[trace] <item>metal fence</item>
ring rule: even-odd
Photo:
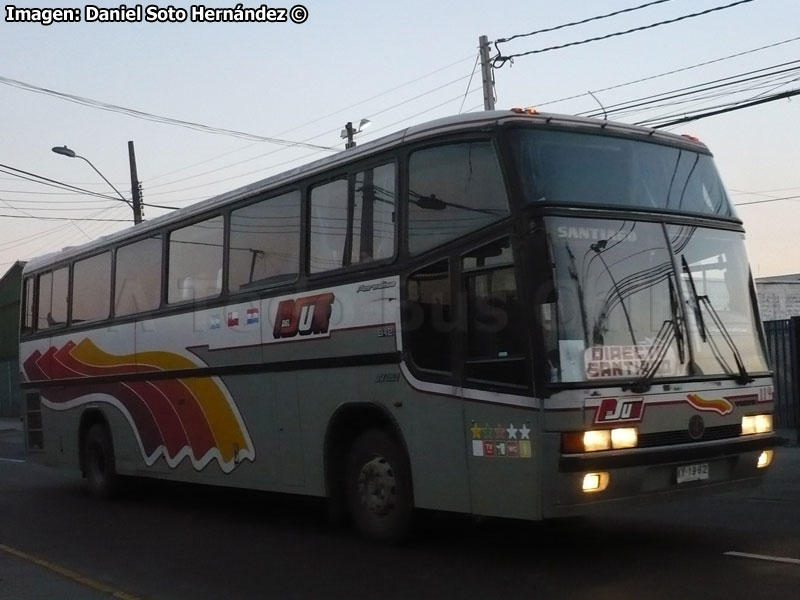
[[[774,420],[776,428],[800,428],[800,376],[798,369],[800,358],[800,317],[794,317],[790,319],[769,321],[764,322],[768,352],[771,367],[774,373],[775,389],[775,409]]]

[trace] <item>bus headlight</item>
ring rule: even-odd
[[[630,427],[626,428],[618,428],[607,430],[590,430],[582,432],[566,432],[562,434],[562,451],[567,454],[574,453],[594,452],[615,449],[635,448],[638,443],[638,433],[636,428]]]
[[[607,450],[611,448],[611,436],[609,430],[591,430],[583,433],[583,446],[585,452],[589,452]]]
[[[615,449],[636,448],[638,441],[638,433],[636,428],[629,427],[631,428],[617,428],[611,430],[611,443],[613,448]]]
[[[764,468],[768,467],[771,463],[773,458],[774,452],[773,450],[765,450],[760,453],[757,464],[757,468]]]
[[[768,433],[773,431],[773,422],[771,414],[762,414],[758,415],[742,416],[741,430],[743,435],[757,434],[764,433]]]

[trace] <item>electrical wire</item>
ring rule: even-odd
[[[163,124],[177,126],[217,135],[222,135],[291,147],[300,147],[330,150],[337,149],[264,136],[234,130],[215,127],[195,122],[162,116],[121,106],[45,88],[28,83],[0,76],[0,83],[28,91],[47,95],[78,104],[98,109],[121,114],[135,118]]]
[[[800,94],[800,89],[796,89],[772,95],[748,102],[738,102],[712,109],[712,110],[694,115],[689,115],[660,123],[652,123],[648,121],[636,123],[638,125],[659,129],[697,120],[746,108],[783,99],[787,99]]]
[[[778,42],[710,60],[650,76],[630,81],[599,89],[593,90],[594,94],[613,90],[679,73],[750,54],[800,40],[800,36]],[[537,103],[533,106],[540,107],[547,105],[559,103],[580,98],[590,94],[587,92],[553,100]]]
[[[538,30],[527,33],[514,35],[508,38],[500,38],[494,42],[499,55],[499,48],[496,46],[501,43],[506,43],[518,38],[527,37],[554,31],[616,16],[622,14],[635,11],[659,4],[671,1],[672,0],[656,0],[637,6],[619,10],[613,12],[559,25]]]
[[[800,199],[800,195],[794,195],[796,196],[791,196],[772,198],[761,200],[750,201],[738,203],[734,204],[735,207],[760,204],[775,202],[778,201]]]
[[[679,17],[625,30],[572,42],[505,56],[499,53],[493,60],[493,64],[494,68],[500,68],[515,58],[538,54],[608,39],[646,30],[670,24],[724,10],[755,1],[756,0],[739,0],[729,4],[708,9],[695,13],[683,15]]]

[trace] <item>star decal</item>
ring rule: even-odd
[[[473,438],[474,439],[480,439],[482,434],[483,428],[479,427],[474,421],[470,430],[472,434]]]
[[[498,425],[495,429],[495,433],[496,439],[505,439],[506,430],[503,426],[498,424]]]
[[[512,423],[507,430],[508,435],[508,439],[512,440],[517,439],[517,434],[519,430],[518,429],[514,427],[513,423]]]
[[[527,424],[523,424],[523,425],[519,430],[521,437],[520,439],[524,440],[528,440],[530,439],[529,435],[531,430],[527,427]]]

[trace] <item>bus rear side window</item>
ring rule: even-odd
[[[38,317],[37,329],[43,329],[66,324],[67,316],[68,286],[68,266],[52,272],[46,273],[39,276],[39,291],[37,313]]]
[[[218,296],[222,288],[223,241],[223,216],[219,216],[173,231],[169,237],[168,302],[172,303]]]
[[[32,331],[34,327],[34,277],[27,277],[24,282],[23,293],[24,294],[23,303],[24,310],[22,322],[22,332],[24,333]]]

